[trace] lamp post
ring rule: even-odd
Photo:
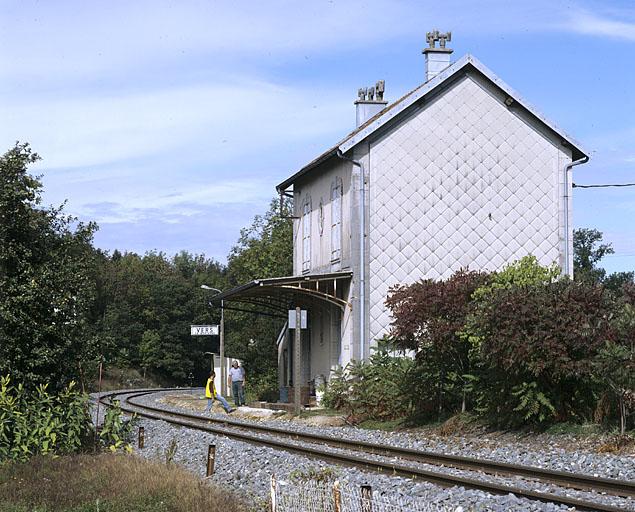
[[[224,347],[224,300],[221,300],[221,310],[220,331],[219,335],[220,339],[219,354],[220,361],[221,383],[221,395],[225,396],[227,391],[226,388],[226,369]],[[220,294],[221,290],[202,284],[201,288],[205,290],[209,290],[214,291]]]

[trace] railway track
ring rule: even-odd
[[[151,389],[114,393],[103,396],[107,402],[118,396],[123,396],[122,410],[152,419],[161,420],[186,427],[218,434],[250,443],[268,446],[339,464],[381,473],[425,480],[445,487],[460,486],[496,494],[511,494],[528,499],[574,507],[578,510],[595,510],[613,512],[630,510],[622,506],[618,507],[565,495],[533,490],[511,485],[498,483],[475,477],[458,476],[442,471],[435,471],[401,463],[405,461],[446,467],[498,476],[519,477],[524,479],[578,490],[629,498],[635,497],[635,482],[605,478],[486,460],[404,448],[395,446],[383,446],[324,435],[284,430],[282,428],[256,424],[248,424],[228,418],[224,419],[210,418],[195,414],[171,411],[139,403],[137,398],[161,390]]]

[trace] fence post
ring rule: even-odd
[[[372,512],[372,487],[369,485],[361,485],[361,512]]]
[[[138,432],[138,446],[139,450],[144,448],[145,438],[144,427],[140,425]]]
[[[333,485],[333,492],[334,508],[334,512],[341,512],[341,497],[340,486],[339,481],[336,480]]]
[[[212,476],[214,472],[215,458],[215,448],[216,450],[215,444],[210,444],[208,448],[207,467],[206,476],[208,477]]]
[[[270,483],[270,487],[271,507],[271,512],[277,512],[276,490],[276,483],[275,474],[271,475]]]

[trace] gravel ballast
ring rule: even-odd
[[[429,483],[365,472],[351,468],[332,465],[295,454],[230,439],[224,436],[173,426],[165,422],[142,419],[138,421],[146,430],[146,444],[144,450],[137,450],[143,457],[165,459],[170,445],[176,443],[174,462],[185,466],[201,476],[205,475],[208,444],[216,444],[216,470],[213,480],[251,498],[264,508],[268,498],[271,473],[280,481],[290,481],[292,473],[304,473],[321,468],[331,468],[343,489],[371,484],[374,494],[382,494],[385,499],[407,504],[402,510],[423,510],[422,503],[429,504],[429,510],[566,510],[565,507],[519,499],[514,496],[495,496],[479,491],[454,487],[445,489]],[[298,431],[323,434],[376,443],[485,458],[513,463],[629,480],[635,479],[634,457],[571,451],[555,446],[541,445],[539,450],[532,450],[523,443],[500,443],[490,439],[448,438],[423,438],[414,433],[400,432],[396,433],[347,427],[312,427],[296,421],[282,420],[267,420],[267,424]],[[184,408],[165,404],[164,393],[157,393],[135,400],[170,410],[192,412],[193,408],[198,410],[206,402],[194,400],[200,393],[186,395],[196,407]],[[632,501],[607,498],[607,503],[633,510]],[[532,489],[553,492],[552,485],[524,482]],[[579,499],[598,499],[586,493],[580,493],[574,496]],[[509,485],[522,485],[521,480],[509,478],[505,483]],[[211,413],[215,417],[226,418],[225,413]],[[232,415],[231,420],[251,423]],[[456,474],[461,474],[459,470],[445,469]]]

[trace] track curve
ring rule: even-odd
[[[177,390],[183,391],[189,388],[126,390],[105,394],[99,399],[106,405],[119,396],[123,396],[122,411],[191,428],[218,434],[250,443],[264,445],[347,466],[354,466],[365,470],[425,480],[445,487],[460,486],[496,494],[511,494],[528,499],[574,507],[578,510],[596,510],[610,512],[624,512],[623,508],[557,494],[541,492],[475,478],[453,475],[440,471],[431,471],[384,459],[388,458],[439,466],[450,466],[458,469],[486,473],[490,475],[519,477],[560,486],[630,498],[635,496],[635,482],[612,479],[466,457],[403,448],[396,446],[383,446],[324,435],[284,430],[278,427],[246,423],[231,419],[217,419],[189,413],[171,411],[139,403],[136,398],[153,393]],[[353,451],[357,454],[337,452],[332,449]]]

